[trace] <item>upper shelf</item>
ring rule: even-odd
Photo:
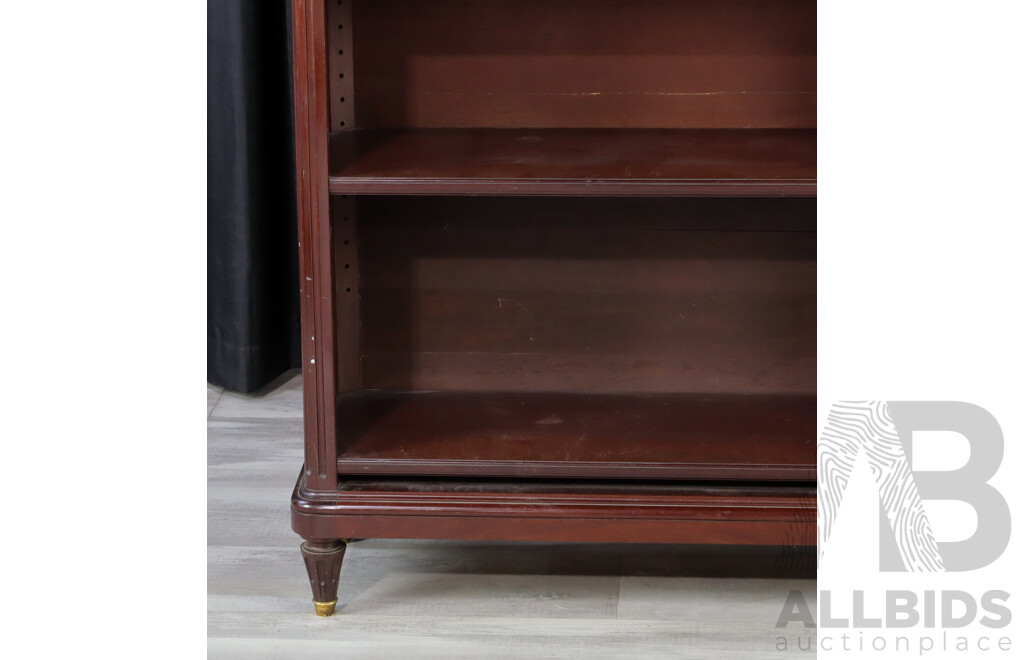
[[[330,152],[330,192],[336,194],[426,194],[670,196],[814,196],[816,192],[816,129],[355,129],[332,134]]]

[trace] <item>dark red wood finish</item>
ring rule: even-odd
[[[436,0],[292,0],[306,462],[292,498],[292,527],[302,538],[314,596],[324,609],[334,597],[346,537],[498,540],[814,545],[816,508],[814,487],[816,95],[815,6],[810,0]]]
[[[328,611],[333,612],[333,602],[337,600],[338,587],[340,571],[346,548],[346,543],[335,540],[323,541],[311,540],[302,544],[301,552],[306,565],[314,601],[328,607]]]
[[[813,128],[816,124],[816,13],[814,0],[430,0],[355,0],[354,13],[356,125],[374,128],[741,128]]]
[[[334,406],[322,404],[335,399],[334,362],[335,332],[334,326],[333,289],[334,283],[327,176],[328,142],[326,64],[325,6],[323,0],[293,0],[293,47],[295,102],[297,192],[298,206],[303,376],[305,432],[305,476],[310,487],[329,490],[337,484]]]
[[[814,545],[816,500],[814,485],[780,487],[592,484],[576,485],[522,481],[491,482],[395,481],[344,480],[336,494],[308,491],[300,480],[293,495],[292,525],[304,535],[328,538],[431,538],[438,539],[656,543],[708,543]]]
[[[618,395],[547,393],[482,393],[448,392],[400,393],[369,391],[339,398],[339,473],[347,475],[426,475],[656,479],[814,480],[816,408],[814,396],[720,395]]]
[[[359,232],[363,386],[368,389],[548,392],[814,394],[816,379],[815,201],[811,199],[732,199],[412,197],[361,197]]]
[[[334,134],[331,143],[330,189],[332,193],[394,194],[442,194],[660,196],[812,196],[816,194],[816,129],[460,129],[374,130],[357,129]]]

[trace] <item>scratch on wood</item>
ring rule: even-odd
[[[529,339],[530,343],[535,341],[534,333],[534,329],[536,321],[534,314],[529,309],[519,302],[515,300],[499,297],[497,298],[498,304],[498,308],[501,309],[504,303],[507,302],[513,304],[526,312],[530,316],[531,322],[531,326]]]

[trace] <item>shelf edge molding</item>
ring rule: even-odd
[[[816,129],[505,129],[356,129],[333,134],[331,140],[330,190],[332,194],[671,196],[816,196]]]

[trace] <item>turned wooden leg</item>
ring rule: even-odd
[[[309,540],[302,544],[301,550],[306,566],[313,593],[313,600],[317,615],[325,617],[333,615],[337,601],[338,584],[341,567],[346,548],[346,542],[338,540]]]

